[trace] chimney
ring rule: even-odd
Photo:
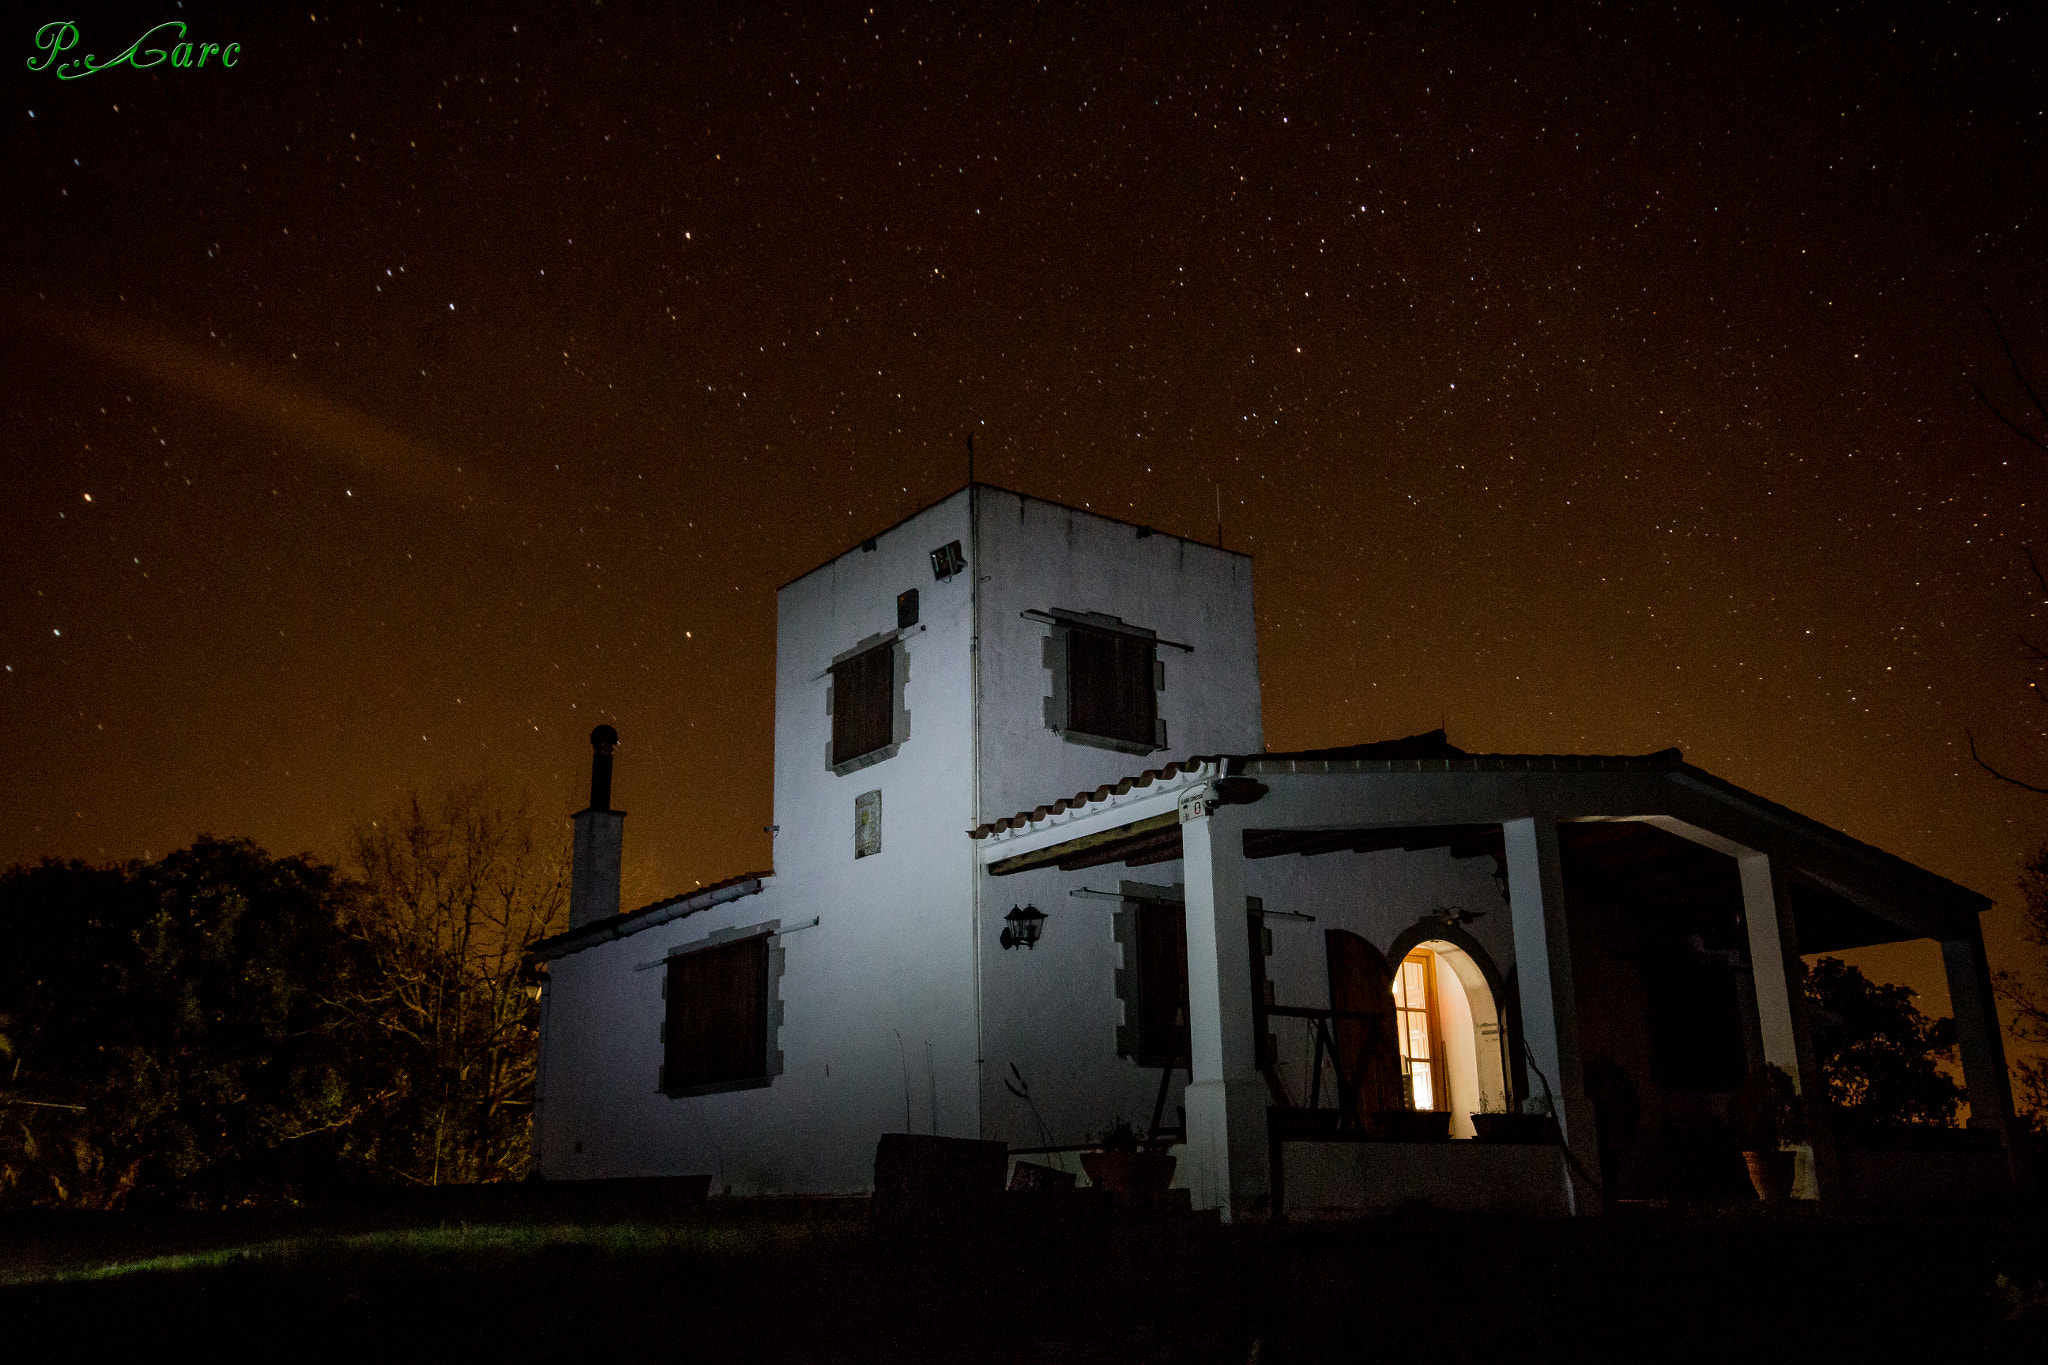
[[[619,740],[616,730],[609,725],[599,725],[590,734],[593,753],[589,807],[573,817],[574,836],[569,925],[572,929],[616,915],[620,908],[620,870],[624,813],[610,809],[610,793],[614,750]]]

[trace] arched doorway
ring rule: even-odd
[[[1471,1137],[1475,1130],[1470,1114],[1508,1111],[1511,1073],[1499,978],[1485,950],[1460,928],[1426,920],[1395,938],[1387,955],[1399,1024],[1398,1044],[1405,1085],[1416,1107],[1449,1112],[1453,1137]]]

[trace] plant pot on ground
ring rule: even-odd
[[[1170,1186],[1177,1162],[1163,1147],[1152,1150],[1143,1150],[1135,1131],[1127,1121],[1120,1118],[1100,1135],[1101,1150],[1081,1153],[1080,1161],[1093,1186],[1118,1193],[1148,1193],[1167,1190]]]
[[[1789,1150],[1769,1150],[1765,1151],[1747,1151],[1743,1153],[1752,1185],[1759,1199],[1767,1203],[1783,1202],[1791,1197],[1795,1180],[1797,1152]]]
[[[1780,1066],[1768,1066],[1762,1075],[1753,1078],[1738,1098],[1739,1119],[1743,1130],[1743,1154],[1757,1198],[1765,1202],[1779,1202],[1790,1198],[1794,1187],[1797,1153],[1792,1148],[1807,1141],[1807,1128],[1803,1100],[1790,1073]]]

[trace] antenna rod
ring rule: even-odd
[[[975,482],[974,469],[974,438],[971,431],[967,437],[968,465],[968,482],[971,486]]]
[[[1216,545],[1219,550],[1223,550],[1223,518],[1220,495],[1220,481],[1214,485],[1216,492]]]

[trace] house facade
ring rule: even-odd
[[[2010,1102],[1977,921],[1985,899],[1661,754],[1631,757],[1467,756],[1438,734],[1301,755],[1265,752],[1249,557],[984,485],[971,485],[783,587],[778,594],[773,868],[619,914],[616,868],[626,817],[609,809],[610,733],[598,732],[591,807],[578,815],[573,926],[536,949],[545,968],[536,1163],[547,1179],[704,1174],[733,1194],[857,1193],[870,1188],[877,1137],[891,1131],[1001,1140],[1054,1165],[1120,1119],[1179,1154],[1177,1184],[1228,1218],[1351,1210],[1420,1198],[1455,1206],[1588,1212],[1603,1198],[1709,1195],[1729,1179],[1730,1136],[1772,1066],[1811,1093],[1819,1083],[1796,981],[1798,954],[1929,935],[1943,943],[1985,1168],[2009,1177]],[[1802,1192],[1840,1198],[1854,1175],[1823,1131],[1801,1144]]]

